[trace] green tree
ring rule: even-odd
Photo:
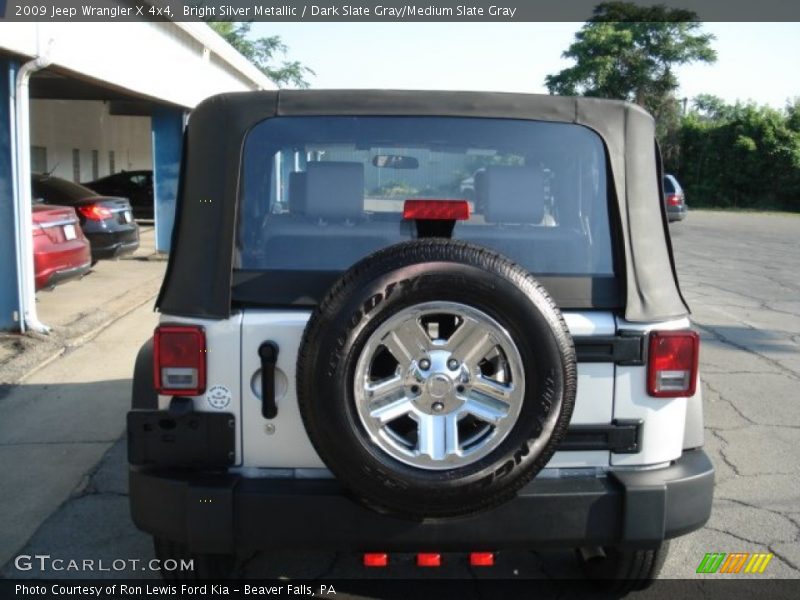
[[[692,99],[692,113],[699,119],[707,121],[724,121],[732,116],[732,107],[725,104],[724,100],[711,94],[701,94]]]
[[[686,190],[690,204],[698,206],[738,207],[800,211],[800,130],[796,127],[797,103],[791,104],[783,111],[751,103],[728,105],[718,98],[703,94],[694,100],[692,110],[683,118],[680,130],[680,160],[673,168]]]
[[[786,109],[788,116],[788,127],[794,131],[800,133],[800,97],[795,97],[791,102],[787,103]]]
[[[274,36],[255,38],[250,37],[251,22],[238,22],[224,21],[222,22],[211,22],[207,24],[281,88],[287,85],[306,89],[309,85],[306,76],[315,74],[313,70],[298,61],[284,61],[276,66],[275,62],[277,54],[285,56],[288,49],[279,36]]]
[[[545,83],[551,94],[580,95],[621,99],[632,101],[644,107],[658,119],[662,116],[678,115],[678,102],[674,95],[679,83],[673,69],[677,66],[697,61],[713,63],[717,55],[710,45],[715,36],[702,32],[695,13],[685,10],[668,8],[662,5],[643,7],[627,2],[603,2],[595,7],[592,18],[576,33],[575,40],[561,56],[575,60],[575,65],[546,77]]]

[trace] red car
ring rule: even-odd
[[[88,239],[84,236],[74,209],[70,207],[34,204],[32,208],[34,264],[35,268],[35,284],[37,290],[53,286],[64,281],[81,277],[91,269],[91,248]]]

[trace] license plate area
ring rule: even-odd
[[[190,411],[179,415],[169,411],[144,411],[138,410],[129,412],[127,418],[128,442],[128,458],[130,464],[140,466],[151,466],[214,469],[225,468],[234,464],[235,456],[235,417],[228,413],[206,413]]]
[[[66,241],[70,241],[76,239],[77,236],[74,224],[67,224],[63,226],[63,233]]]

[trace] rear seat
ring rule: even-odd
[[[481,173],[480,180],[476,180],[476,207],[484,216],[487,224],[457,223],[452,237],[472,242],[498,251],[536,273],[585,273],[590,271],[588,239],[578,230],[566,227],[562,224],[558,226],[545,226],[545,190],[544,179],[539,169],[533,167],[489,166]]]
[[[308,162],[306,171],[291,173],[288,182],[289,214],[268,216],[262,238],[264,256],[259,268],[334,270],[347,268],[362,258],[382,248],[412,238],[412,229],[409,223],[401,221],[399,214],[395,221],[372,221],[364,210],[364,167],[362,163],[352,162]]]

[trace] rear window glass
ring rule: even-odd
[[[538,275],[613,275],[605,151],[599,136],[580,125],[506,119],[432,117],[373,117],[317,116],[313,117],[275,117],[253,127],[245,142],[236,264],[237,269],[261,271],[343,271],[375,250],[416,237],[415,224],[401,219],[405,199],[466,199],[471,205],[471,218],[456,224],[452,238],[470,241],[499,251]]]

